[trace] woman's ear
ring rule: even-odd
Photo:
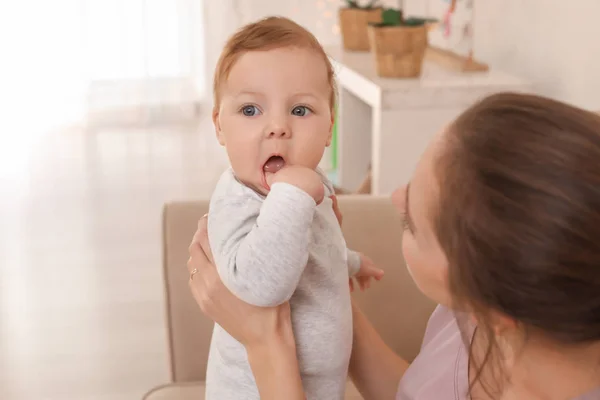
[[[213,108],[212,117],[218,142],[223,146],[225,145],[225,138],[221,129],[221,126],[219,118],[219,110],[216,106]]]
[[[487,321],[492,329],[497,342],[507,348],[517,346],[519,341],[522,339],[522,332],[519,323],[514,319],[501,312],[493,311],[490,313]],[[506,357],[509,354],[505,354]]]
[[[499,312],[491,312],[491,319],[494,326],[494,329],[497,334],[501,334],[509,332],[514,332],[518,327],[517,322],[512,318],[503,313]]]

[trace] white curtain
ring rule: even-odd
[[[69,124],[83,122],[89,119],[97,122],[126,119],[142,122],[150,122],[172,108],[184,116],[193,112],[206,95],[203,0],[21,0],[0,2],[0,47],[3,53],[3,62],[0,68],[0,137],[15,129],[23,130],[22,134],[31,135]]]
[[[201,97],[205,95],[204,81],[203,36],[198,27],[203,25],[202,2],[191,0],[86,0],[84,9],[86,57],[90,83],[87,105],[91,121],[105,121],[107,116],[128,122],[145,121],[149,122],[172,118],[193,117]]]

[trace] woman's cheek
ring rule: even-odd
[[[442,271],[439,266],[435,265],[435,261],[428,256],[427,252],[423,252],[418,246],[417,242],[410,232],[406,231],[403,236],[402,248],[406,266],[410,275],[417,287],[423,294],[437,303],[448,305],[449,294],[445,286]]]
[[[402,251],[405,263],[408,271],[411,277],[419,287],[419,281],[418,283],[412,268],[414,265],[418,265],[418,261],[416,264],[414,258],[415,248],[416,244],[411,234],[407,231],[403,232],[402,247]]]

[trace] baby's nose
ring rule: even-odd
[[[276,138],[285,138],[290,136],[289,128],[288,128],[284,126],[273,126],[268,129],[267,134],[269,137]]]

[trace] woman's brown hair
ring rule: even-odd
[[[464,112],[449,128],[444,151],[437,161],[436,172],[440,188],[438,210],[435,215],[435,230],[449,263],[449,282],[453,300],[474,310],[491,343],[485,358],[490,358],[496,347],[489,321],[489,311],[497,311],[517,321],[526,335],[539,334],[558,343],[574,345],[600,341],[600,116],[554,100],[533,95],[502,93],[485,98]]]

